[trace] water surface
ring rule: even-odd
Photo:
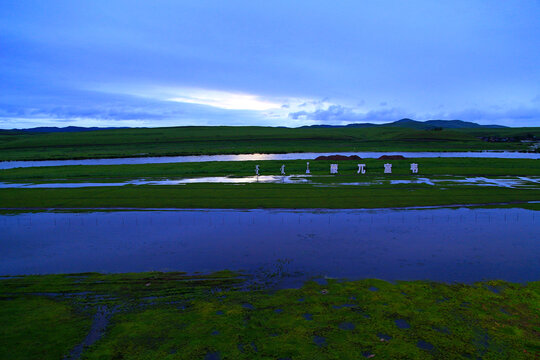
[[[351,279],[378,278],[392,281],[422,279],[450,282],[472,282],[487,279],[500,279],[517,282],[540,280],[540,212],[520,209],[458,209],[421,210],[335,210],[313,211],[273,210],[208,210],[95,212],[91,213],[46,213],[11,215],[0,215],[0,275],[90,272],[114,272],[163,271],[211,272],[224,269],[239,270],[276,278],[284,284],[296,285],[313,276]]]
[[[451,177],[447,176],[441,179],[436,179],[421,177],[414,177],[410,179],[406,179],[394,180],[382,178],[377,178],[362,182],[353,182],[333,181],[324,183],[320,182],[320,178],[325,177],[335,177],[331,175],[322,176],[300,175],[278,176],[269,175],[265,176],[231,177],[205,177],[174,179],[154,180],[138,179],[121,182],[105,182],[91,183],[83,182],[71,183],[67,182],[53,183],[10,183],[0,182],[0,189],[5,188],[71,188],[104,187],[110,186],[114,187],[130,185],[182,185],[194,183],[216,183],[235,184],[258,183],[303,184],[311,184],[319,186],[365,186],[389,184],[391,185],[402,184],[424,184],[433,186],[438,185],[451,186],[462,185],[491,186],[513,188],[536,188],[540,181],[540,177],[501,177],[497,178],[475,177]]]
[[[0,162],[0,169],[6,169],[22,167],[56,166],[75,165],[114,165],[137,164],[169,163],[186,162],[229,161],[270,160],[312,160],[319,156],[326,156],[338,154],[347,156],[356,155],[362,158],[377,158],[383,155],[402,155],[408,158],[458,157],[477,158],[501,158],[524,159],[540,159],[540,153],[527,153],[503,151],[483,151],[481,152],[344,152],[322,153],[297,153],[275,154],[254,154],[220,155],[178,156],[150,157],[113,158],[101,159],[61,160],[25,161],[4,161]]]

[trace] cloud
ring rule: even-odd
[[[181,89],[178,95],[165,99],[169,101],[205,105],[228,110],[254,110],[259,111],[279,108],[283,105],[263,100],[259,97],[255,95],[222,91],[202,89]]]
[[[471,108],[458,111],[442,112],[426,114],[421,117],[426,120],[431,119],[455,119],[474,122],[485,125],[490,124],[496,124],[508,126],[520,126],[524,127],[531,126],[538,126],[540,123],[540,108],[532,107],[515,107],[509,108],[497,107],[489,110],[477,108]]]
[[[384,109],[361,112],[353,108],[335,104],[329,106],[325,109],[318,109],[310,112],[304,111],[292,112],[288,114],[289,118],[295,120],[313,120],[330,123],[333,122],[350,122],[371,121],[375,122],[388,121],[392,121],[406,117],[410,117],[415,115],[397,108]]]
[[[151,126],[214,125],[272,125],[261,111],[241,110],[231,110],[198,104],[152,99],[120,94],[103,93],[95,91],[84,91],[72,90],[70,91],[60,91],[43,97],[39,94],[23,97],[12,95],[0,95],[0,127],[6,128],[42,126],[57,126],[61,122],[63,127],[67,125],[88,126]]]
[[[289,119],[299,122],[304,122],[308,121],[322,123],[331,123],[344,124],[358,122],[368,122],[379,123],[390,122],[405,118],[409,118],[422,121],[435,119],[448,120],[460,120],[476,122],[480,124],[497,124],[511,126],[537,126],[540,122],[540,108],[532,107],[517,107],[507,108],[500,106],[494,106],[487,110],[480,108],[471,108],[458,111],[420,112],[414,112],[408,111],[398,108],[385,108],[362,112],[356,109],[340,105],[335,104],[323,109],[319,109],[312,111],[306,111],[290,112],[288,115]]]

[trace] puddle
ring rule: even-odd
[[[450,328],[444,327],[438,327],[434,326],[432,327],[435,331],[446,334],[451,334],[450,330],[448,329]]]
[[[417,347],[424,350],[428,351],[432,351],[434,348],[434,346],[430,343],[423,340],[419,340],[417,343]]]
[[[243,344],[241,343],[237,345],[238,350],[243,353],[249,350],[249,347],[251,347],[251,350],[255,351],[253,352],[258,352],[258,349],[255,343],[253,342],[252,341],[249,345],[247,344]]]
[[[303,314],[304,319],[309,321],[313,320],[313,318],[312,314],[306,313],[307,314]]]
[[[395,322],[396,326],[400,329],[409,329],[411,327],[409,323],[405,320],[401,319],[396,319]]]
[[[410,180],[392,180],[391,179],[390,184],[420,184],[435,185],[435,183],[431,180],[427,178],[416,178],[418,179]]]
[[[148,180],[140,179],[115,183],[111,182],[89,183],[40,183],[36,184],[30,183],[8,183],[0,182],[0,188],[73,188],[96,187],[115,187],[131,185],[139,186],[144,185],[182,185],[194,183],[217,183],[232,184],[255,183],[281,183],[288,184],[309,183],[308,177],[311,175],[292,175],[290,176],[260,176],[238,177],[207,177],[189,178],[174,180],[167,179],[163,180]]]
[[[432,180],[438,184],[451,185],[456,184],[469,185],[488,186],[503,187],[511,188],[522,187],[529,185],[535,184],[539,183],[539,178],[534,177],[517,177],[497,178],[475,177],[468,177],[464,179],[436,180]]]
[[[392,336],[382,333],[378,333],[377,336],[378,337],[380,341],[390,341],[392,338]]]
[[[343,322],[339,324],[338,327],[343,330],[353,330],[355,329],[355,325],[353,323],[349,322]]]
[[[210,352],[206,354],[204,360],[219,360],[221,359],[220,354],[219,352]]]
[[[313,341],[317,346],[322,347],[327,345],[326,340],[326,338],[318,336],[314,336],[313,339]]]
[[[364,318],[369,319],[370,317],[370,315],[368,314],[362,309],[356,307],[352,309],[354,311],[358,313],[364,317]]]
[[[405,184],[424,184],[432,186],[440,185],[445,186],[456,186],[461,185],[474,186],[490,186],[512,188],[538,188],[536,184],[540,184],[540,178],[534,177],[517,177],[495,178],[478,177],[462,178],[455,178],[449,177],[442,179],[416,178],[395,180],[383,178],[376,178],[367,182],[344,182],[320,183],[316,181],[319,176],[305,175],[292,175],[280,176],[267,175],[263,176],[231,177],[228,176],[218,177],[209,177],[187,178],[174,180],[170,179],[156,180],[137,179],[123,182],[69,183],[70,182],[48,183],[18,183],[0,182],[0,188],[75,188],[98,187],[143,186],[179,186],[188,184],[199,183],[243,184],[256,183],[304,184],[311,184],[318,187],[355,186],[366,186],[390,184],[390,185]]]
[[[343,304],[341,305],[333,305],[331,306],[335,309],[348,308],[354,308],[358,306],[354,304]]]
[[[106,306],[99,306],[94,316],[90,331],[82,342],[73,349],[68,356],[64,358],[66,360],[79,359],[82,353],[85,348],[90,346],[102,337],[109,322],[110,317],[117,309],[111,309]]]
[[[503,308],[498,309],[504,314],[510,316],[512,316],[512,314]]]

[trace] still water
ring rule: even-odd
[[[0,162],[0,169],[6,169],[24,167],[57,166],[74,165],[113,165],[167,163],[190,162],[229,161],[272,160],[312,160],[319,156],[326,156],[338,154],[347,156],[356,155],[362,158],[377,158],[383,155],[402,155],[408,158],[458,157],[475,158],[501,158],[524,159],[540,159],[540,153],[526,153],[503,151],[484,151],[480,152],[345,152],[323,153],[297,153],[275,154],[254,154],[220,155],[178,156],[152,157],[115,158],[99,159],[65,160],[25,161],[4,161]]]
[[[447,186],[463,185],[490,186],[513,188],[536,188],[536,184],[540,184],[540,177],[501,177],[497,178],[475,177],[460,177],[452,178],[447,176],[443,179],[436,179],[421,177],[415,177],[412,179],[390,180],[382,178],[376,178],[371,181],[359,182],[326,182],[324,184],[313,179],[311,175],[291,175],[287,176],[260,176],[238,177],[206,177],[158,180],[151,180],[139,179],[122,182],[80,183],[70,183],[66,182],[58,183],[8,183],[0,182],[0,189],[9,188],[74,188],[97,187],[136,185],[183,185],[195,183],[216,183],[235,184],[258,183],[302,184],[310,184],[322,186],[365,186],[389,184],[391,185],[400,184],[424,184],[434,186],[437,184]],[[315,179],[319,179],[323,176],[318,175]]]
[[[225,269],[272,275],[286,285],[294,286],[311,277],[330,277],[354,279],[377,278],[388,280],[426,279],[449,282],[472,282],[487,279],[500,279],[517,282],[540,280],[540,212],[520,209],[458,209],[403,210],[323,210],[319,211],[293,210],[197,210],[70,213],[45,213],[10,215],[0,215],[0,275],[90,272],[110,272],[167,271],[208,272]]]

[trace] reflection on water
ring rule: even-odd
[[[451,282],[471,282],[486,279],[499,279],[522,282],[540,279],[540,221],[538,212],[520,209],[460,209],[409,210],[337,210],[333,211],[237,210],[202,210],[77,213],[43,213],[0,216],[0,275],[88,272],[128,272],[156,270],[211,271],[225,269],[272,273],[286,281],[294,281],[314,276],[323,276],[354,279],[375,278],[390,280],[428,279]]]
[[[0,188],[73,188],[114,186],[137,185],[183,185],[191,183],[225,183],[232,184],[255,183],[274,183],[293,184],[306,183],[323,186],[364,186],[388,184],[424,184],[433,186],[437,184],[446,186],[461,185],[495,186],[513,188],[537,188],[536,184],[540,183],[540,178],[536,177],[517,177],[495,178],[476,177],[468,178],[453,178],[447,177],[443,179],[432,179],[420,177],[413,177],[412,179],[392,180],[381,178],[377,178],[371,181],[361,182],[328,182],[324,184],[317,182],[317,178],[323,178],[320,175],[314,178],[310,175],[300,175],[278,176],[260,175],[262,176],[234,177],[209,177],[187,178],[175,180],[170,179],[160,180],[148,180],[140,179],[116,183],[111,182],[93,183],[41,183],[37,184],[27,183],[6,183],[0,182]]]
[[[226,155],[173,156],[159,157],[145,157],[102,159],[62,160],[30,161],[6,161],[0,162],[0,169],[7,169],[21,167],[56,166],[71,165],[112,165],[135,164],[166,163],[189,162],[225,161],[274,160],[312,160],[319,156],[328,156],[337,154],[347,156],[356,155],[362,158],[377,158],[383,155],[402,155],[408,158],[456,157],[491,158],[540,159],[540,153],[530,153],[485,151],[483,152],[345,152],[323,153],[297,153],[275,154],[250,154]]]
[[[183,185],[191,183],[227,183],[231,184],[252,183],[284,183],[288,184],[307,183],[309,175],[300,176],[260,176],[238,177],[207,177],[189,178],[174,180],[148,180],[140,179],[117,183],[44,183],[36,184],[14,183],[4,183],[0,182],[0,188],[69,188],[92,187],[114,186],[137,185]]]

